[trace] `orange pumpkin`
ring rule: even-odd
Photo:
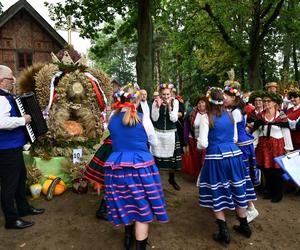
[[[59,195],[66,191],[67,188],[64,182],[62,181],[61,181],[55,186],[54,193],[52,194],[57,195]],[[47,194],[49,187],[51,184],[53,180],[51,179],[49,179],[45,181],[42,188],[42,192],[44,195],[48,195]]]
[[[66,121],[64,125],[65,130],[71,135],[77,135],[79,136],[83,134],[83,128],[80,123],[77,123],[79,122],[68,120],[70,121]]]

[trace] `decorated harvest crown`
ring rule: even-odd
[[[119,90],[115,92],[113,96],[117,101],[121,101],[121,97],[123,97],[127,99],[136,99],[140,94],[140,88],[138,84],[137,83],[131,84],[133,83],[129,83],[123,87]]]
[[[208,102],[213,104],[216,105],[223,105],[223,100],[216,100],[211,97],[211,92],[215,90],[220,90],[222,92],[224,91],[220,88],[216,87],[209,87],[208,91],[207,91],[206,95]]]

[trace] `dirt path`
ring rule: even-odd
[[[107,222],[95,218],[95,212],[98,206],[99,197],[91,191],[86,195],[78,195],[71,192],[67,193],[50,201],[46,201],[42,198],[32,201],[33,206],[46,208],[46,213],[39,216],[26,217],[26,219],[36,221],[36,226],[23,230],[4,230],[3,214],[0,215],[0,249],[6,250],[15,249],[45,250],[49,249],[53,250],[84,249],[92,250],[97,249],[122,250],[123,229],[114,227]],[[179,192],[175,192],[167,183],[167,173],[162,173],[163,182],[167,203],[168,212],[171,222],[167,224],[159,224],[155,222],[151,226],[150,241],[152,249],[173,250],[216,249],[226,249],[212,240],[211,236],[217,228],[211,210],[198,207],[197,188],[189,177],[178,177],[178,181],[183,189]],[[261,215],[252,224],[253,234],[250,239],[246,239],[231,230],[232,241],[227,249],[300,249],[300,217],[299,213],[300,197],[293,194],[285,194],[284,199],[279,204],[273,204],[269,201],[260,199],[255,203]],[[227,211],[227,219],[230,229],[236,222],[234,212]]]

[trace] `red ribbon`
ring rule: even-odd
[[[136,108],[134,104],[129,102],[125,102],[123,103],[119,102],[115,102],[112,106],[113,109],[121,109],[126,107],[130,107],[131,111],[131,115],[133,116],[136,112]]]
[[[101,111],[104,111],[105,109],[105,102],[102,96],[102,95],[99,90],[94,80],[91,78],[87,76],[87,77],[91,83],[94,91],[96,95],[98,102],[100,106]]]

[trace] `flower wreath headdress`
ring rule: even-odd
[[[240,96],[241,94],[239,88],[240,90],[240,86],[239,82],[234,80],[235,76],[235,74],[234,69],[231,69],[231,70],[227,72],[229,79],[230,80],[225,81],[224,86],[224,91],[234,95],[236,96]]]
[[[137,98],[140,94],[140,88],[138,84],[136,83],[128,83],[127,85],[123,87],[119,90],[114,93],[113,97],[118,100],[120,101],[120,99],[122,96],[126,98],[127,99],[133,99]],[[134,91],[133,93],[127,92],[126,93],[125,89],[133,89]]]
[[[140,94],[140,88],[138,84],[137,83],[131,84],[133,83],[128,83],[127,85],[123,87],[119,90],[114,93],[115,102],[112,106],[113,109],[120,109],[128,107],[131,109],[131,116],[134,116],[136,113],[136,108],[134,103],[126,101],[127,102],[121,102],[121,97],[124,97],[131,100],[136,99]],[[133,91],[131,92],[126,92],[127,89],[131,89]]]
[[[208,102],[209,102],[215,105],[223,105],[224,101],[223,103],[223,100],[216,100],[212,99],[211,94],[212,91],[215,90],[219,90],[223,92],[224,91],[220,88],[216,87],[209,87],[208,91],[207,91],[206,95]]]
[[[160,85],[159,83],[159,88],[162,89],[168,89],[173,90],[175,88],[174,84],[170,83],[161,83]]]

